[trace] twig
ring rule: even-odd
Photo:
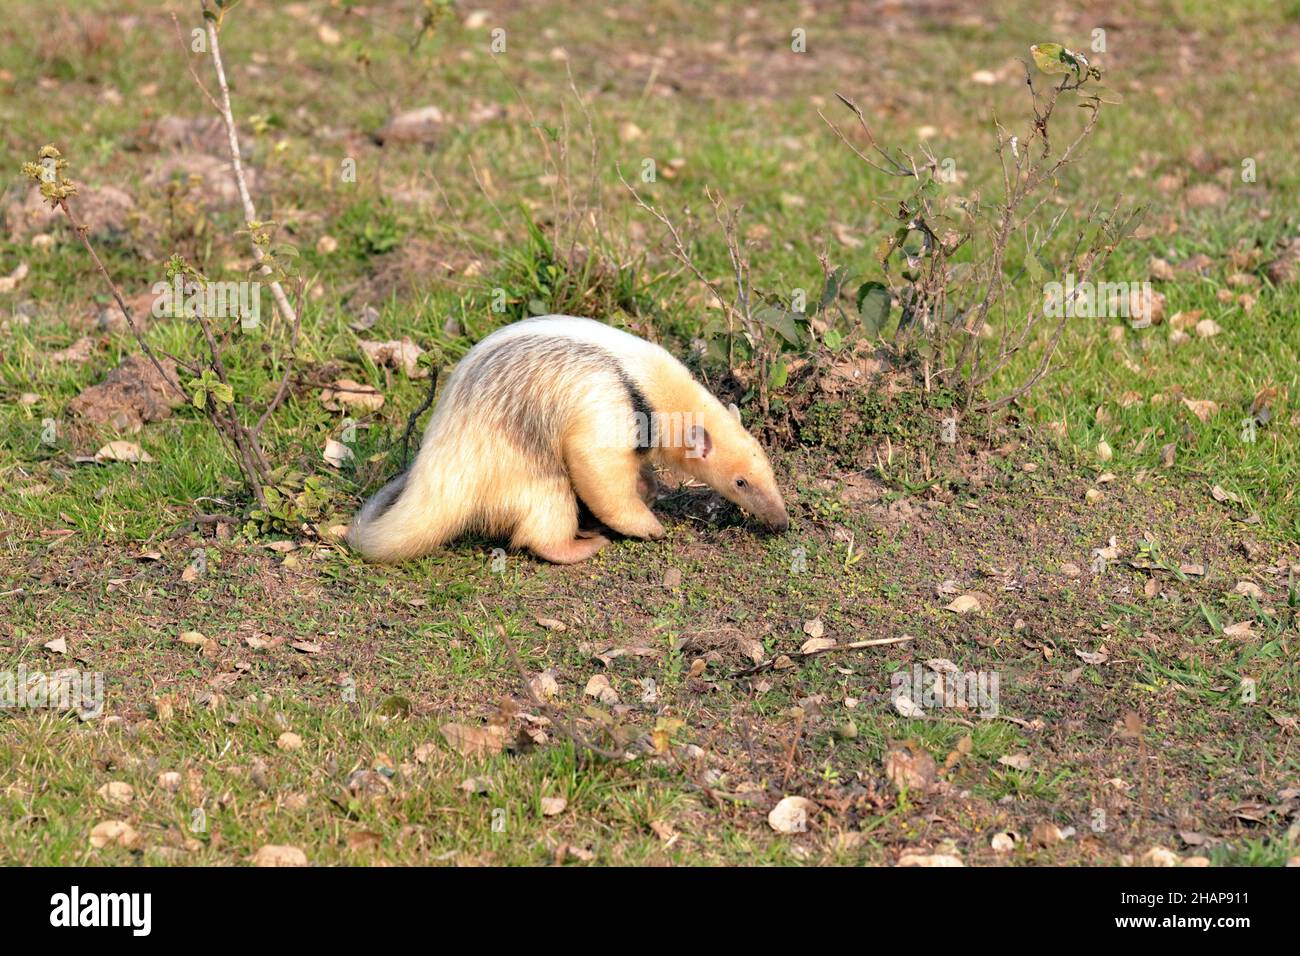
[[[647,211],[667,229],[674,246],[674,257],[693,273],[697,279],[706,287],[730,319],[734,315],[735,309],[734,304],[728,302],[714,283],[706,277],[695,264],[686,247],[685,243],[676,227],[668,216],[644,200],[634,187],[628,182],[619,168],[619,178],[640,207]]]
[[[892,169],[881,166],[870,159],[859,150],[838,127],[818,109],[818,115],[853,152],[865,163],[875,169],[888,175],[898,177],[916,177],[916,170],[900,163],[878,145],[860,107],[845,96],[837,92],[836,97],[840,102],[856,114],[861,128],[866,135],[869,145],[889,163]]]
[[[178,528],[170,535],[171,539],[184,536],[202,526],[212,526],[224,524],[238,524],[242,519],[235,516],[220,514],[205,514],[197,514]]]
[[[801,708],[796,714],[794,731],[785,757],[784,768],[781,784],[783,791],[793,770],[793,762],[795,753],[802,734],[804,719],[804,713]]]
[[[174,12],[170,14],[177,37],[178,43],[184,52],[184,57],[187,69],[195,83],[203,93],[217,112],[221,112],[221,105],[208,89],[196,72],[190,59],[178,19]]]
[[[600,746],[587,739],[579,733],[556,711],[540,700],[534,692],[517,650],[504,625],[498,625],[496,630],[499,637],[503,640],[520,679],[524,691],[532,706],[549,719],[555,727],[579,749],[588,751],[608,760],[623,762],[626,758],[624,752],[611,750]]]
[[[401,466],[402,471],[406,471],[408,460],[408,445],[418,419],[433,403],[439,377],[440,367],[435,367],[431,370],[429,388],[422,403],[409,417],[403,435],[401,445],[402,449]]]
[[[228,84],[220,51],[216,20],[205,18],[206,27],[220,92],[220,101],[216,104],[226,127],[228,144],[232,165],[232,171],[240,197],[246,224],[250,231],[254,231],[254,224],[258,222],[256,211],[251,198],[243,170],[237,131],[232,109]],[[298,317],[277,278],[271,278],[270,283],[272,293],[282,317],[291,327],[297,325]],[[272,271],[261,246],[254,240],[252,244],[254,257],[261,266],[262,275],[270,275]],[[200,0],[200,7],[204,14],[208,14],[208,0]]]
[[[142,331],[135,321],[118,288],[87,236],[87,227],[79,222],[69,207],[66,199],[59,199],[57,204],[71,224],[97,269],[105,281],[117,305],[127,322],[138,344],[164,380],[185,402],[189,402],[189,397],[177,382],[173,381],[168,375],[143,335]]]
[[[725,675],[719,679],[733,679],[771,670],[780,657],[786,657],[793,663],[800,663],[818,656],[830,653],[862,649],[870,647],[898,644],[914,640],[913,636],[905,635],[900,637],[862,641],[822,648],[806,652],[801,651],[788,655],[783,655],[767,660],[748,668]]]

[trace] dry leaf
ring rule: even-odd
[[[965,865],[958,856],[950,854],[924,854],[913,851],[905,851],[897,865],[901,867],[961,867]]]
[[[529,686],[533,696],[542,701],[547,701],[557,696],[560,690],[557,671],[553,668],[549,668],[539,673],[530,679]]]
[[[404,337],[400,340],[392,340],[383,342],[359,341],[359,346],[375,365],[403,369],[408,378],[415,379],[426,378],[429,374],[429,369],[419,367],[419,359],[424,350],[414,343],[410,337]]]
[[[542,814],[547,817],[557,816],[565,810],[567,806],[567,800],[563,797],[541,797],[540,804]]]
[[[474,757],[501,753],[508,738],[506,730],[502,727],[495,725],[476,727],[455,723],[448,723],[439,728],[445,740],[456,752],[465,757]]]
[[[307,857],[303,851],[296,847],[284,845],[264,845],[252,856],[252,864],[256,867],[303,867],[308,865]]]
[[[95,453],[94,458],[97,463],[101,463],[115,461],[133,463],[148,463],[153,461],[152,457],[136,443],[122,440],[107,443]]]
[[[1107,561],[1114,561],[1118,560],[1120,553],[1117,543],[1116,538],[1112,535],[1107,546],[1100,549],[1094,549],[1094,553]]]
[[[187,631],[181,633],[178,638],[179,642],[189,646],[198,647],[203,654],[209,655],[213,654],[217,648],[217,642],[196,631]]]
[[[917,745],[907,744],[886,753],[883,762],[884,770],[887,778],[896,788],[922,794],[930,792],[936,785],[938,769],[936,763],[929,753]]]
[[[100,823],[93,827],[90,833],[89,839],[91,846],[98,849],[108,846],[118,846],[128,849],[136,848],[140,841],[139,835],[129,823],[119,820],[109,820]]]
[[[820,809],[819,805],[813,801],[801,796],[788,796],[779,801],[769,813],[767,818],[770,827],[778,833],[791,834],[807,832],[808,822]]]
[[[384,405],[385,397],[372,386],[358,383],[350,379],[337,379],[332,386],[324,388],[320,395],[320,401],[325,408],[332,411],[339,411],[345,407],[357,409],[364,412],[378,411]]]
[[[964,614],[981,611],[981,606],[980,601],[974,596],[970,594],[963,594],[946,606],[947,610],[960,614]]]
[[[837,642],[833,638],[819,637],[814,637],[804,642],[800,649],[802,654],[810,654],[836,646]]]
[[[895,709],[900,715],[909,718],[922,718],[926,716],[922,707],[918,704],[903,690],[899,689],[892,697],[892,702]]]
[[[617,693],[612,687],[607,677],[603,674],[595,674],[588,682],[584,690],[585,695],[596,698],[602,703],[609,705],[618,703],[619,699]]]
[[[352,450],[346,445],[330,437],[326,440],[322,455],[323,460],[332,467],[341,468],[343,464],[354,457]]]
[[[1146,866],[1163,867],[1177,867],[1181,861],[1177,854],[1163,847],[1155,846],[1142,856],[1141,860]]]
[[[121,781],[111,781],[101,786],[97,791],[98,795],[108,802],[118,806],[125,806],[133,800],[134,794],[134,789],[131,785]]]
[[[1066,840],[1066,834],[1057,825],[1048,821],[1041,821],[1034,826],[1030,839],[1031,843],[1040,847],[1046,847],[1060,844]]]
[[[13,291],[21,281],[25,278],[29,271],[29,265],[25,262],[21,262],[8,276],[0,277],[0,293]]]
[[[372,831],[357,831],[348,835],[346,841],[348,849],[355,852],[373,848],[380,845],[382,841],[381,835]]]
[[[1227,491],[1219,485],[1215,485],[1211,490],[1211,494],[1215,501],[1222,503],[1224,502],[1241,503],[1241,498],[1237,494]]]
[[[1151,257],[1149,261],[1149,272],[1152,279],[1163,281],[1172,281],[1176,278],[1176,274],[1171,264],[1167,261],[1158,257]]]
[[[650,829],[666,843],[671,844],[678,839],[679,834],[670,824],[665,821],[661,821],[655,820],[649,824]]]

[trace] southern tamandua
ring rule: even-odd
[[[346,541],[371,561],[396,562],[422,555],[470,530],[509,539],[512,546],[557,564],[587,560],[609,541],[603,535],[579,535],[578,499],[610,530],[630,537],[659,538],[665,530],[648,506],[654,497],[653,466],[662,465],[700,480],[778,532],[788,529],[788,515],[766,454],[741,423],[736,406],[725,407],[663,348],[598,321],[566,316],[544,316],[515,323],[495,331],[471,349],[454,369],[425,431],[420,451],[409,470],[385,486],[363,506],[348,530]]]

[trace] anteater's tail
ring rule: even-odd
[[[412,468],[387,484],[366,503],[351,523],[345,541],[370,561],[393,563],[417,557],[432,551],[463,530],[463,510],[435,474],[436,468],[418,458]]]

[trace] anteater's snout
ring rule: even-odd
[[[769,529],[776,533],[785,533],[789,527],[789,518],[783,503],[779,500],[769,508],[765,512],[761,517]]]

